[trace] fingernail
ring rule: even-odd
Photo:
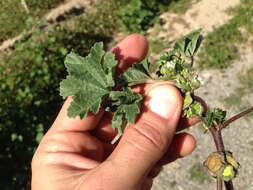
[[[178,101],[178,97],[179,95],[175,88],[167,85],[166,86],[162,86],[156,87],[149,92],[149,97],[150,95],[151,99],[149,102],[149,107],[151,110],[152,111],[162,117],[167,119],[172,117],[174,115],[178,108],[179,103]]]

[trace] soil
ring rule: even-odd
[[[226,13],[228,9],[237,5],[240,3],[240,0],[221,0],[223,1],[215,0],[201,0],[194,4],[193,4],[191,8],[187,10],[184,14],[177,14],[168,12],[161,15],[160,18],[166,23],[162,26],[163,30],[156,31],[156,28],[153,28],[148,31],[149,34],[157,34],[158,39],[161,37],[167,40],[171,41],[175,40],[188,33],[195,29],[202,28],[204,34],[211,31],[214,27],[218,27],[222,25],[228,21],[232,17]]]

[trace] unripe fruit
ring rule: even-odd
[[[209,155],[207,159],[204,163],[204,165],[208,172],[215,178],[220,178],[225,181],[227,181],[231,180],[236,177],[236,175],[240,166],[240,165],[233,157],[231,152],[227,151],[225,152],[214,152]]]

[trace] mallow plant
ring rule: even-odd
[[[193,69],[194,57],[199,48],[202,41],[201,29],[192,32],[176,42],[171,50],[164,53],[160,56],[160,60],[155,61],[156,69],[151,72],[151,63],[146,59],[138,63],[133,64],[128,70],[115,79],[115,71],[117,62],[113,53],[105,53],[102,42],[96,43],[92,47],[88,56],[82,57],[72,52],[66,56],[65,65],[67,69],[68,75],[60,84],[60,95],[64,98],[70,95],[74,97],[68,109],[68,116],[73,118],[79,115],[81,119],[84,119],[89,111],[97,114],[102,106],[107,111],[113,113],[112,124],[112,128],[118,131],[119,135],[123,133],[128,123],[134,124],[136,115],[140,113],[140,107],[143,99],[143,95],[133,92],[131,87],[138,84],[151,83],[166,81],[174,85],[179,89],[184,100],[181,117],[186,118],[199,117],[202,123],[204,133],[209,132],[212,136],[217,150],[209,155],[203,165],[211,176],[215,178],[217,182],[217,189],[222,190],[223,182],[227,190],[234,190],[232,180],[237,176],[240,165],[235,159],[231,151],[225,149],[221,133],[229,124],[238,119],[253,111],[252,107],[236,115],[229,119],[226,119],[226,111],[219,108],[204,108],[193,93],[204,84],[201,78],[197,75],[195,70]]]

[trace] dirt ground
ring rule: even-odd
[[[165,13],[160,16],[166,23],[162,26],[163,30],[157,30],[157,28],[152,28],[147,32],[150,34],[156,34],[156,37],[162,37],[170,41],[175,40],[188,33],[195,29],[202,28],[203,30],[203,34],[205,34],[213,29],[213,27],[218,27],[222,25],[228,21],[232,17],[225,12],[231,7],[234,7],[240,3],[240,0],[202,0],[192,5],[192,6],[186,13],[182,14],[168,13],[170,12]]]

